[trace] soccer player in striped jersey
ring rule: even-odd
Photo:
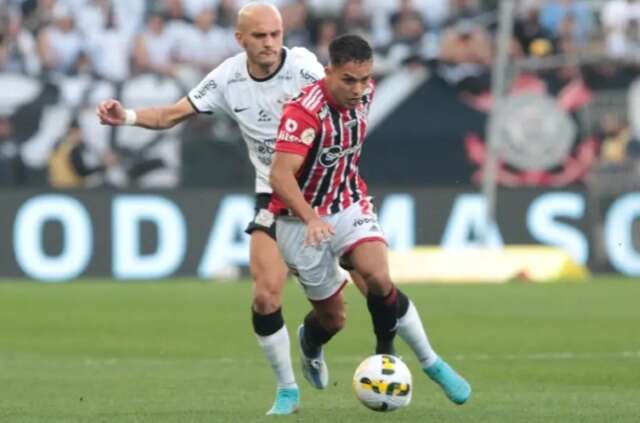
[[[410,300],[397,289],[390,279],[386,253],[386,240],[380,227],[358,167],[367,128],[367,118],[374,92],[371,74],[373,65],[371,48],[365,40],[355,34],[337,37],[330,45],[330,62],[325,78],[305,88],[302,93],[285,107],[280,123],[271,173],[271,184],[274,192],[269,209],[278,216],[276,224],[277,243],[286,263],[299,280],[312,306],[298,332],[303,374],[314,387],[321,389],[328,385],[328,371],[323,354],[323,346],[344,326],[345,316],[342,289],[345,283],[339,263],[354,269],[364,280],[368,308],[371,315],[377,342],[376,353],[394,354],[393,340],[398,330],[416,353],[426,374],[439,384],[449,399],[458,405],[466,402],[471,393],[470,385],[432,350],[417,312],[399,314],[397,309],[410,307]]]

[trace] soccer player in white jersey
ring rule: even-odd
[[[269,176],[278,125],[284,104],[304,87],[324,77],[324,69],[312,53],[302,48],[287,49],[282,46],[282,22],[279,11],[271,4],[254,2],[243,7],[238,14],[236,38],[245,51],[225,61],[204,78],[188,95],[174,104],[133,110],[126,109],[115,99],[103,101],[96,110],[101,123],[108,125],[133,125],[155,130],[168,129],[198,113],[227,114],[239,124],[252,163],[256,170],[256,216],[247,229],[251,236],[250,247],[250,269],[254,284],[252,311],[252,323],[259,344],[274,371],[277,381],[276,399],[268,414],[291,414],[299,408],[299,393],[291,363],[289,335],[282,316],[282,292],[288,270],[277,248],[273,215],[267,209],[272,190],[269,184]],[[399,291],[399,334],[416,352],[421,360],[433,354],[415,306]],[[351,275],[362,291],[366,290],[356,274]]]

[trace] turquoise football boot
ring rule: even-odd
[[[270,415],[289,415],[297,412],[299,409],[300,398],[299,394],[299,390],[296,386],[295,388],[278,388],[275,400],[271,409],[265,414]]]
[[[456,404],[461,405],[465,403],[471,396],[471,388],[468,382],[461,376],[449,365],[445,361],[440,358],[438,358],[436,362],[423,370],[429,377],[439,385],[450,400]]]

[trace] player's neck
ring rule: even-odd
[[[261,65],[247,60],[247,69],[251,78],[257,81],[262,81],[270,79],[273,75],[279,71],[285,58],[285,53],[282,51],[277,62],[272,65]]]

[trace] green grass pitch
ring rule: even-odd
[[[398,338],[398,350],[414,373],[413,403],[407,408],[388,414],[371,412],[359,404],[351,392],[351,377],[358,363],[372,351],[373,339],[364,301],[353,287],[347,287],[348,326],[330,342],[326,353],[332,381],[327,391],[314,391],[299,374],[294,332],[308,307],[297,285],[288,283],[284,312],[292,338],[294,364],[302,391],[302,408],[296,416],[264,417],[273,400],[274,384],[271,372],[257,346],[250,324],[250,283],[205,283],[186,279],[156,283],[133,283],[98,281],[50,285],[17,281],[0,281],[0,423],[195,422],[469,422],[506,423],[535,422],[640,422],[640,282],[602,278],[586,283],[479,285],[404,285],[404,289],[417,304],[436,350],[468,378],[474,390],[470,403],[455,407],[419,370],[414,356]]]

